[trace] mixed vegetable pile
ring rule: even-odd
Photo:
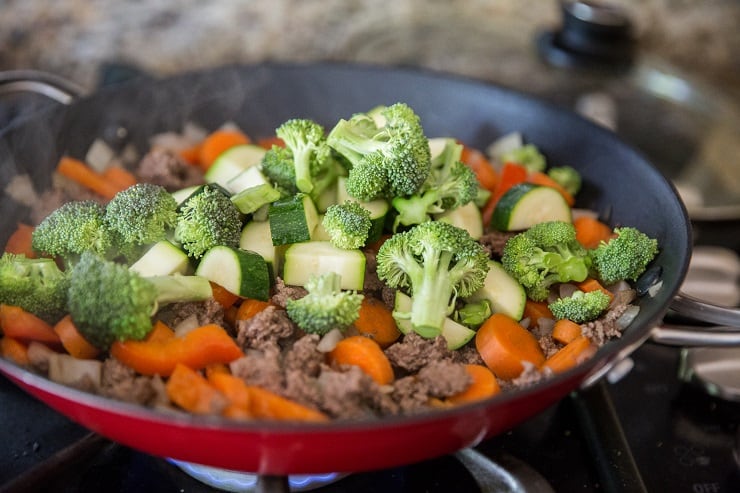
[[[525,384],[569,369],[590,356],[605,338],[618,336],[635,314],[633,283],[657,254],[658,243],[633,227],[609,227],[592,212],[573,208],[582,183],[578,171],[568,166],[550,166],[538,149],[514,133],[496,142],[485,154],[450,137],[428,138],[414,109],[398,103],[347,116],[328,130],[308,118],[285,121],[272,136],[255,143],[233,124],[165,149],[197,174],[201,182],[175,190],[147,180],[113,160],[98,168],[65,155],[56,170],[60,185],[85,190],[86,195],[53,208],[36,226],[21,224],[8,242],[0,263],[0,355],[66,384],[98,392],[106,361],[114,359],[137,377],[153,377],[162,383],[159,404],[195,413],[218,413],[236,418],[323,420],[334,416],[328,410],[242,378],[236,368],[254,352],[248,340],[251,319],[283,316],[299,335],[313,336],[324,366],[340,373],[358,370],[389,393],[398,380],[418,378],[414,371],[399,366],[389,353],[405,340],[443,341],[450,358],[467,373],[464,386],[429,395],[425,407],[446,407],[489,397],[508,387]],[[168,307],[215,303],[222,317],[201,325],[192,316],[169,327]]]

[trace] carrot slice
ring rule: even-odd
[[[61,347],[61,342],[58,335],[54,331],[52,326],[48,323],[35,315],[16,306],[0,304],[0,330],[5,336],[14,338],[24,343],[29,343],[35,341],[55,347]]]
[[[188,332],[183,337],[174,337],[163,340],[125,341],[117,341],[110,348],[111,355],[126,365],[144,375],[158,375],[165,376],[170,375],[178,364],[183,364],[194,369],[200,369],[214,363],[228,363],[244,355],[234,340],[221,326],[210,324],[199,327]]]
[[[235,304],[239,297],[239,296],[229,291],[217,283],[211,282],[211,285],[214,299],[225,308],[228,308]]]
[[[270,306],[270,303],[266,301],[249,298],[245,298],[241,303],[236,314],[236,320],[247,320],[251,318],[258,313]]]
[[[361,335],[371,338],[382,348],[388,347],[399,338],[401,334],[393,317],[392,312],[382,301],[376,298],[368,297],[364,297],[360,307],[358,319],[354,323],[355,327]]]
[[[167,325],[158,319],[155,323],[151,331],[147,336],[145,340],[148,342],[154,342],[156,341],[161,342],[166,341],[175,337],[175,332]]]
[[[221,154],[228,149],[237,145],[249,144],[251,142],[248,136],[238,130],[224,129],[220,129],[213,132],[206,137],[200,145],[199,158],[199,164],[206,171]]]
[[[579,216],[573,220],[573,225],[576,231],[576,238],[585,248],[592,249],[598,247],[602,241],[607,242],[613,235],[613,231],[611,227],[605,223],[593,217],[587,216]]]
[[[476,348],[484,361],[497,377],[507,380],[515,378],[521,374],[524,369],[524,362],[529,362],[539,367],[544,361],[544,355],[536,338],[512,318],[501,313],[497,313],[488,318],[478,330],[475,339]]]
[[[528,176],[526,181],[538,185],[547,186],[553,188],[558,191],[565,200],[568,205],[572,207],[575,203],[575,199],[574,196],[558,183],[545,173],[537,171],[531,171]]]
[[[225,372],[212,372],[206,376],[208,381],[228,399],[230,406],[235,406],[243,410],[248,414],[250,413],[250,399],[251,395],[250,390],[244,381],[240,378]]]
[[[57,171],[62,175],[72,180],[105,198],[110,199],[122,189],[119,186],[107,180],[101,175],[80,160],[67,156],[63,156],[60,160],[57,166]]]
[[[196,371],[183,364],[177,364],[166,384],[166,392],[171,401],[183,409],[196,414],[209,414],[220,413],[227,403],[227,399],[201,375]]]
[[[201,145],[199,142],[198,144],[182,149],[178,153],[181,158],[189,164],[194,165],[199,165]]]
[[[494,191],[499,179],[498,174],[490,162],[481,151],[468,146],[464,146],[462,152],[460,160],[473,170],[479,182],[480,186],[492,192]]]
[[[336,365],[354,365],[359,367],[379,384],[384,385],[391,383],[395,377],[389,360],[376,341],[364,336],[359,335],[345,338],[338,342],[335,347],[329,354],[329,361]]]
[[[449,397],[447,401],[454,404],[462,404],[484,399],[500,393],[500,387],[495,375],[488,367],[475,364],[468,364],[464,367],[473,380],[470,386],[464,391]]]
[[[100,350],[88,342],[79,332],[70,315],[66,315],[54,325],[53,330],[58,336],[64,349],[72,356],[79,359],[94,359],[100,352]]]
[[[276,136],[272,136],[268,137],[264,137],[259,139],[257,144],[267,150],[271,149],[274,145],[280,147],[285,147],[285,142],[280,138]]]
[[[26,345],[13,338],[5,336],[6,337],[0,338],[0,356],[10,360],[21,366],[25,366],[30,364],[30,360],[28,354],[28,349]]]
[[[102,173],[102,177],[114,184],[121,190],[123,190],[132,186],[138,182],[138,181],[135,175],[121,166],[113,165],[106,168]]]
[[[550,319],[554,318],[552,313],[549,308],[547,302],[543,301],[536,301],[528,299],[527,298],[523,314],[523,318],[529,318],[531,324],[536,325],[541,318]]]
[[[250,402],[250,410],[252,417],[264,419],[289,420],[319,422],[327,421],[328,417],[323,413],[303,405],[257,386],[247,386],[250,394],[249,398]]]
[[[588,278],[583,281],[575,285],[583,292],[601,291],[609,296],[610,300],[614,298],[614,294],[603,286],[597,279],[592,278]]]
[[[5,252],[24,255],[28,258],[36,258],[36,254],[32,247],[32,236],[35,228],[32,226],[19,222],[14,232],[10,236],[5,246]]]
[[[555,373],[560,373],[572,368],[589,358],[596,349],[587,337],[581,335],[574,339],[551,356],[542,364],[542,368],[548,368]]]
[[[568,319],[561,319],[556,321],[553,327],[552,334],[553,339],[563,344],[567,344],[582,335],[582,330],[579,324]]]
[[[503,164],[498,181],[492,195],[492,199],[496,202],[513,186],[526,181],[528,176],[528,170],[523,166],[512,162],[508,162]]]

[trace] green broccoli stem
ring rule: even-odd
[[[425,258],[421,279],[412,281],[413,291],[413,302],[410,320],[414,331],[426,338],[433,338],[440,334],[446,317],[452,312],[452,282],[449,272],[449,265],[454,255],[454,252],[439,252],[432,258]]]
[[[197,276],[172,275],[170,276],[155,276],[144,278],[155,286],[157,293],[156,302],[160,306],[176,302],[189,302],[204,301],[213,297],[212,288],[209,281],[205,277]]]
[[[421,195],[414,195],[407,197],[394,197],[391,203],[394,208],[399,213],[395,219],[394,230],[400,225],[409,226],[422,223],[430,219],[429,212],[430,207],[437,201],[439,194],[435,191],[430,191]]]
[[[299,191],[306,193],[310,193],[314,187],[310,166],[312,149],[308,146],[301,146],[300,150],[293,155],[294,159],[295,167],[296,185]]]

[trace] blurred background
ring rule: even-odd
[[[539,30],[557,25],[560,19],[559,3],[553,0],[314,0],[214,0],[207,2],[191,0],[65,0],[50,2],[34,0],[5,0],[0,3],[0,68],[32,68],[55,72],[90,88],[97,82],[99,65],[113,61],[129,63],[160,75],[236,62],[335,60],[417,65],[495,80],[523,87],[533,82],[526,77],[534,48],[533,39]],[[728,87],[737,87],[740,74],[740,3],[735,0],[614,0],[609,3],[623,7],[630,15],[640,49]]]

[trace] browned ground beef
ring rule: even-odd
[[[503,232],[496,230],[489,230],[483,234],[479,241],[491,258],[500,258],[503,252],[503,249],[507,241],[517,233],[513,232]]]
[[[171,191],[181,189],[189,186],[201,184],[204,182],[203,174],[198,167],[190,165],[183,160],[172,150],[160,148],[154,148],[147,154],[142,159],[139,163],[135,172],[139,180],[159,185]]]
[[[410,332],[399,342],[395,343],[385,350],[385,352],[392,364],[397,367],[410,373],[417,372],[431,361],[436,361],[448,359],[452,359],[452,353],[447,347],[446,341],[441,335],[434,339],[425,339],[414,332]]]
[[[99,392],[102,395],[124,401],[146,405],[150,404],[156,400],[158,394],[156,386],[152,383],[152,377],[138,375],[134,370],[126,366],[113,357],[109,357],[104,361],[102,371],[101,386]]]
[[[165,306],[158,312],[157,317],[171,327],[175,327],[180,323],[194,316],[198,325],[216,324],[224,327],[224,309],[222,305],[213,299],[209,299],[201,302],[189,302],[175,303]]]
[[[281,342],[294,336],[296,328],[292,321],[288,318],[287,313],[282,309],[275,306],[269,306],[247,320],[238,321],[236,325],[237,333],[237,342],[244,350],[255,349],[260,350],[277,345]]]
[[[274,288],[274,293],[270,301],[274,304],[280,307],[285,308],[289,299],[298,299],[303,297],[308,293],[303,287],[286,285],[282,279],[278,277],[276,280]]]

